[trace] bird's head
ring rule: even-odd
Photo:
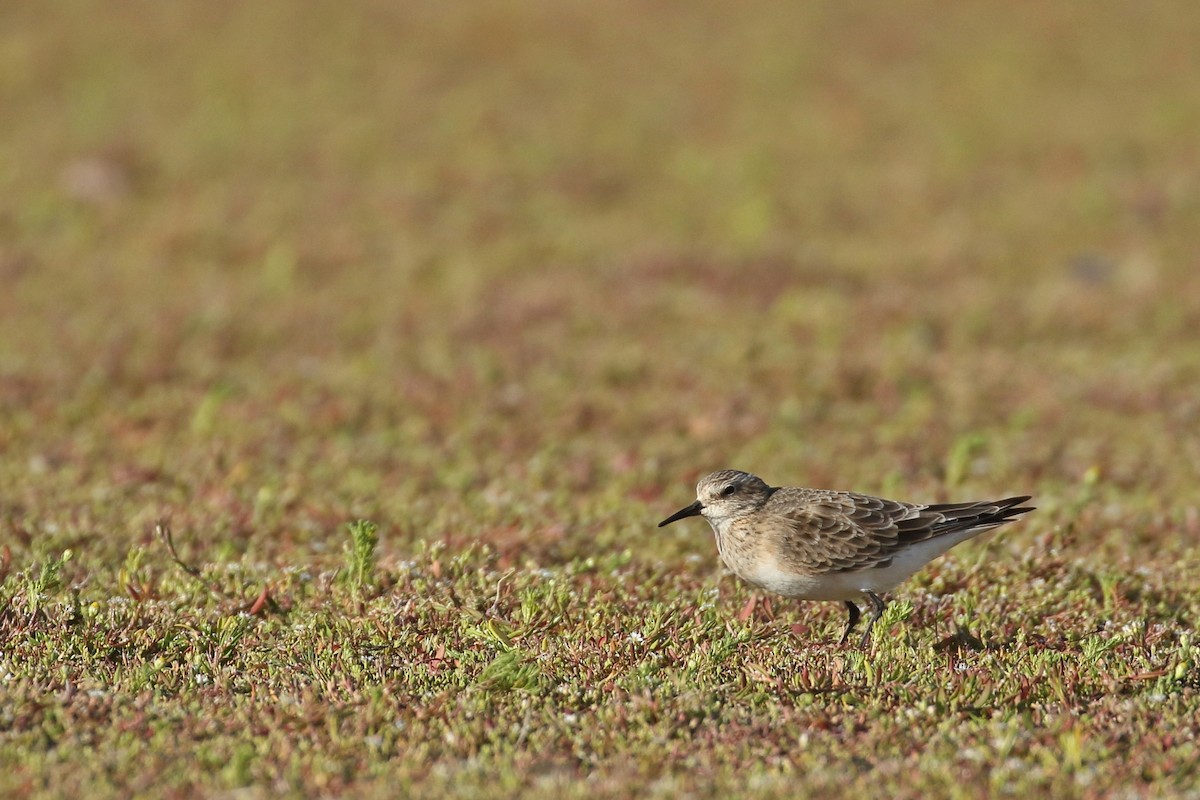
[[[735,470],[722,470],[705,475],[697,484],[697,500],[659,523],[659,528],[686,517],[701,515],[712,521],[738,516],[755,511],[766,501],[772,490],[761,478],[746,472]]]

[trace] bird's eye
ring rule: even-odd
[[[732,495],[736,489],[736,485],[730,484],[723,488],[720,494],[725,497]]]

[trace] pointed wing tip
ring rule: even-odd
[[[996,502],[995,504],[999,509],[999,513],[1007,516],[1027,513],[1036,510],[1037,506],[1027,506],[1021,505],[1032,499],[1032,495],[1010,497]]]

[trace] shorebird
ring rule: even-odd
[[[743,580],[774,593],[799,599],[843,602],[850,616],[840,642],[844,644],[861,618],[858,602],[865,601],[871,609],[861,643],[866,647],[873,627],[887,605],[881,596],[953,546],[1035,509],[1024,504],[1031,496],[1017,496],[1000,500],[942,504],[912,504],[849,492],[795,487],[771,487],[756,475],[736,470],[723,470],[707,475],[697,483],[697,500],[659,523],[659,528],[690,516],[704,516],[712,527],[722,561]]]

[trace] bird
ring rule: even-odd
[[[797,599],[842,602],[850,615],[839,644],[844,645],[862,617],[858,603],[868,604],[871,611],[859,646],[867,648],[873,628],[887,606],[882,596],[954,546],[1036,509],[1025,504],[1032,496],[1015,496],[999,500],[940,504],[913,504],[846,491],[770,486],[755,474],[730,469],[713,472],[698,480],[696,501],[658,523],[660,528],[687,517],[703,516],[713,529],[720,557],[728,568],[748,583],[777,594]]]

